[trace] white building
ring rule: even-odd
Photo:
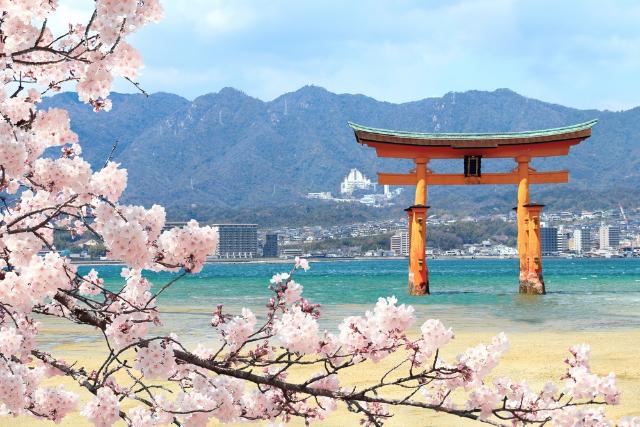
[[[302,256],[302,249],[298,247],[286,247],[281,249],[281,257],[288,258],[292,258],[296,256]]]
[[[331,200],[332,196],[330,192],[309,192],[311,193],[307,193],[307,198],[310,199]]]
[[[557,251],[559,252],[563,252],[567,251],[568,247],[568,241],[566,232],[563,226],[562,225],[558,227],[557,236]]]
[[[373,206],[381,206],[389,204],[389,198],[383,194],[365,194],[359,201],[363,204]]]
[[[352,195],[354,191],[360,189],[364,190],[372,188],[375,188],[375,184],[373,183],[356,168],[352,168],[348,174],[344,179],[341,184],[340,189],[341,194],[346,195]]]
[[[396,256],[408,256],[409,252],[409,236],[407,231],[397,231],[390,239],[390,249],[394,252]]]
[[[620,230],[619,226],[605,225],[604,224],[600,226],[599,233],[599,237],[600,249],[618,249],[620,242]]]
[[[573,247],[569,248],[578,254],[582,254],[582,246],[584,237],[583,232],[581,229],[577,229],[573,231],[572,241],[572,246]]]
[[[576,253],[580,254],[588,252],[591,250],[591,240],[590,231],[587,229],[576,229],[573,233],[573,249]]]

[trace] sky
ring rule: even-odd
[[[376,1],[361,0],[164,0],[165,20],[144,28],[130,39],[140,51],[146,64],[139,82],[150,92],[164,91],[178,94],[190,99],[229,86],[266,101],[311,83],[337,93],[361,93],[383,101],[404,102],[456,92],[508,88],[526,96],[572,107],[620,110],[640,106],[640,0],[529,0]],[[60,0],[66,16],[83,16],[93,2],[86,0]],[[124,82],[116,85],[118,91],[136,91]]]

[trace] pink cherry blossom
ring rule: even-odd
[[[26,168],[27,152],[24,145],[3,137],[0,141],[0,163],[4,169],[6,175],[10,178],[15,178],[20,176],[25,172]],[[0,125],[0,131],[4,127]]]
[[[144,322],[148,317],[138,315],[134,316],[126,315],[116,315],[113,319],[107,326],[104,333],[112,340],[115,347],[119,349],[131,344],[144,337],[148,331],[148,324]]]
[[[295,260],[295,268],[297,269],[299,268],[305,270],[303,271],[307,271],[309,268],[309,263],[307,259],[296,256],[294,262]]]
[[[481,410],[480,415],[481,419],[486,419],[491,416],[494,409],[498,408],[502,398],[502,396],[484,385],[478,388],[471,393],[468,400],[467,405],[468,408],[478,408]]]
[[[176,228],[163,232],[159,238],[159,246],[163,262],[176,267],[181,266],[186,270],[193,273],[201,271],[207,256],[213,253],[217,245],[218,239],[218,233],[217,229],[209,226],[200,227],[195,220],[191,220],[187,225],[181,228]]]
[[[101,387],[97,392],[97,396],[82,407],[81,414],[94,424],[97,427],[110,427],[120,418],[119,413],[120,410],[118,398],[109,387]]]
[[[177,367],[173,353],[173,348],[170,342],[162,342],[157,340],[151,342],[145,347],[139,348],[137,352],[135,368],[141,371],[146,378],[153,379],[168,379],[176,373]]]
[[[270,281],[271,284],[279,284],[284,283],[288,280],[290,276],[289,273],[283,273],[285,272],[281,273],[280,273],[273,275]]]
[[[302,311],[301,307],[296,305],[286,312],[279,318],[275,320],[273,326],[274,332],[284,347],[293,352],[297,352],[303,354],[310,354],[315,352],[318,347],[318,325],[316,320],[309,314]]]
[[[2,326],[0,329],[0,353],[6,358],[10,358],[15,355],[17,355],[21,348],[23,340],[23,336],[13,327]]]
[[[422,339],[418,341],[418,348],[414,360],[416,364],[422,363],[431,357],[435,351],[449,343],[453,338],[453,332],[451,328],[446,329],[440,320],[432,319],[428,319],[421,327]]]
[[[300,300],[303,289],[303,286],[295,282],[296,281],[291,280],[287,284],[284,294],[285,304],[291,304]]]
[[[68,392],[61,386],[53,388],[42,388],[37,390],[34,395],[34,401],[35,411],[56,423],[60,423],[65,416],[76,408],[78,397],[75,393]]]
[[[117,202],[125,189],[127,184],[127,174],[126,170],[118,168],[119,164],[110,161],[104,168],[99,171],[94,173],[90,181],[91,190],[94,194],[98,194],[103,196],[111,202]]]
[[[29,378],[27,366],[2,360],[0,363],[0,401],[5,405],[5,409],[14,414],[19,414],[24,407],[29,394],[28,382]]]
[[[231,351],[237,350],[249,337],[253,333],[257,320],[252,311],[243,307],[241,316],[235,316],[230,320],[222,324],[218,327],[224,340],[229,346]]]
[[[508,339],[504,333],[501,333],[492,339],[492,343],[489,345],[481,344],[469,349],[464,353],[458,356],[458,367],[466,372],[466,376],[462,384],[465,390],[469,390],[482,384],[484,377],[489,374],[498,363],[501,357],[508,348]]]
[[[81,293],[89,295],[95,295],[100,293],[100,288],[103,286],[104,280],[98,277],[98,272],[92,268],[87,275],[83,276],[83,277],[78,289]]]
[[[339,341],[348,353],[356,353],[360,359],[369,358],[376,362],[384,358],[400,344],[400,340],[413,321],[414,307],[403,305],[397,306],[397,298],[393,297],[379,298],[373,311],[367,311],[364,317],[355,316],[347,317],[339,326]]]

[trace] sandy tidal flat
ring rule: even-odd
[[[640,354],[640,330],[606,332],[533,332],[509,334],[510,349],[491,377],[507,376],[517,381],[527,379],[534,388],[540,387],[548,380],[553,380],[561,386],[560,378],[564,371],[564,360],[568,354],[567,350],[572,344],[587,343],[592,347],[592,370],[602,376],[612,371],[616,373],[619,387],[622,391],[622,401],[620,405],[608,407],[606,411],[609,416],[615,419],[631,415],[640,416],[640,364],[637,359]],[[419,409],[391,408],[395,416],[384,425],[391,426],[470,426],[479,423]],[[100,345],[92,343],[59,346],[51,349],[53,354],[68,361],[76,361],[88,368],[95,368],[100,361],[99,354]],[[342,384],[365,385],[397,362],[398,358],[390,357],[377,364],[369,363],[346,371],[340,378]],[[495,333],[462,332],[457,334],[455,340],[440,353],[447,360],[453,360],[455,355],[480,342],[488,342]],[[359,418],[347,411],[344,405],[339,405],[339,409],[326,420],[313,424],[319,426],[358,426]],[[15,419],[9,418],[0,418],[0,426],[54,426],[52,422],[20,417]],[[71,427],[91,425],[77,412],[66,418],[60,425]],[[71,385],[70,380],[57,377],[48,381]],[[313,374],[318,368],[308,372],[297,372],[293,377]],[[296,420],[289,425],[302,427],[302,422]],[[81,392],[84,400],[89,397],[89,392]],[[71,389],[79,390],[72,384]],[[209,425],[218,425],[214,421]],[[122,421],[118,426],[125,426]]]

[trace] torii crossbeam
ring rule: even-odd
[[[413,295],[429,294],[429,282],[425,251],[426,247],[427,185],[454,185],[509,184],[518,185],[517,217],[520,269],[519,292],[531,294],[545,294],[545,288],[542,271],[542,258],[540,240],[540,215],[543,205],[530,203],[529,184],[568,183],[568,170],[539,172],[529,166],[531,159],[537,157],[563,156],[568,154],[571,147],[591,136],[591,130],[597,120],[560,128],[535,131],[503,133],[422,133],[395,131],[368,127],[349,122],[349,126],[353,129],[357,142],[375,148],[378,157],[413,159],[416,169],[407,174],[389,173],[378,173],[378,183],[392,185],[412,185],[416,187],[414,204],[407,209],[410,241],[409,268],[409,293]],[[464,174],[434,174],[427,166],[430,159],[450,159],[455,158],[464,159]],[[481,162],[482,158],[513,158],[517,165],[513,171],[505,173],[481,173]]]

